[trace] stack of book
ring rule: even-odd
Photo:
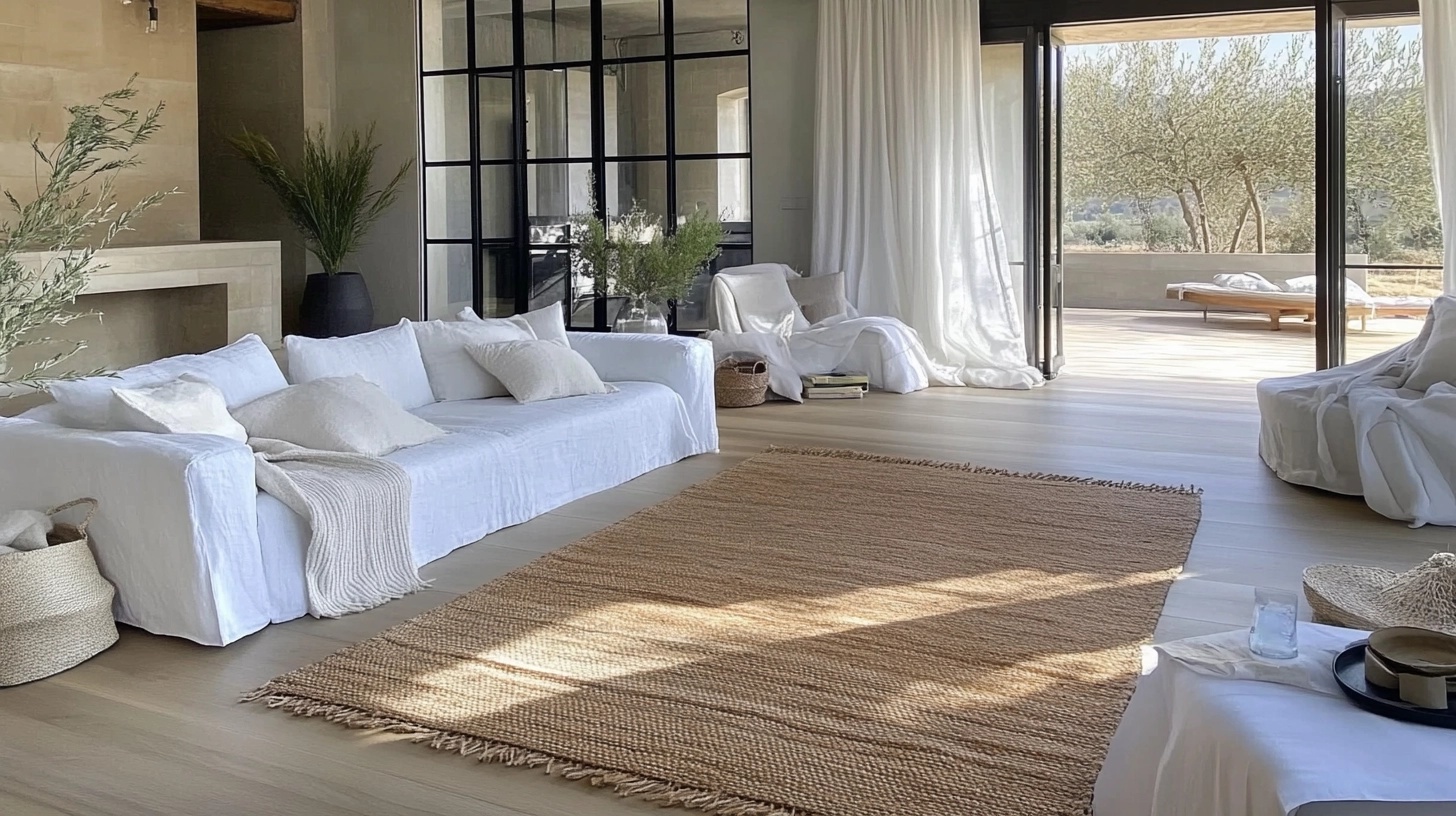
[[[836,373],[813,375],[806,375],[802,377],[805,399],[861,399],[869,388],[868,375],[860,373]]]

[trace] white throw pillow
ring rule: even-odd
[[[810,324],[798,306],[781,269],[741,273],[720,273],[719,278],[732,294],[743,332],[760,332],[787,336],[810,328]]]
[[[1430,333],[1425,346],[1406,380],[1404,387],[1425,392],[1435,384],[1443,382],[1456,385],[1456,298],[1440,297],[1435,300],[1427,320],[1431,322]]]
[[[246,429],[249,437],[280,440],[311,449],[383,456],[399,449],[427,443],[445,435],[441,429],[407,412],[377,385],[359,375],[325,377],[289,387],[235,410],[233,415]]]
[[[1317,294],[1317,278],[1313,275],[1308,275],[1286,280],[1284,284],[1284,289],[1289,292],[1304,294]],[[1346,278],[1345,293],[1347,302],[1371,303],[1371,298],[1361,286],[1353,280]]]
[[[182,355],[127,369],[110,376],[89,378],[50,385],[48,392],[62,407],[71,424],[78,428],[109,430],[114,388],[138,388],[175,380],[185,373],[191,373],[211,383],[220,390],[229,409],[244,404],[286,387],[288,383],[267,345],[256,334],[249,334],[227,346],[201,355]]]
[[[813,326],[831,319],[846,315],[848,311],[843,272],[824,275],[815,275],[787,279],[787,285],[805,317]]]
[[[572,396],[613,393],[619,389],[603,382],[587,360],[575,350],[550,341],[533,340],[467,346],[467,352],[483,368],[499,379],[518,402],[526,403]]]
[[[457,314],[457,321],[491,324],[511,324],[529,327],[536,339],[554,342],[560,345],[570,347],[565,321],[563,303],[554,303],[540,309],[505,318],[482,318],[472,308],[467,307]]]
[[[113,388],[111,427],[145,432],[169,434],[203,434],[219,436],[245,443],[247,437],[246,429],[229,414],[222,391],[211,383],[192,374],[185,374],[176,380],[138,388]]]
[[[363,334],[339,338],[318,339],[293,336],[285,337],[291,381],[297,385],[318,379],[345,377],[356,374],[375,384],[405,409],[412,409],[436,402],[421,355],[415,333],[408,320],[402,320],[394,326]]]
[[[1280,287],[1256,273],[1227,273],[1214,276],[1214,284],[1227,288],[1263,292],[1276,292],[1281,291]]]
[[[466,351],[466,345],[485,345],[490,343],[537,339],[528,325],[523,322],[501,321],[478,322],[464,321],[432,321],[414,323],[413,327],[430,384],[437,401],[467,400],[509,396],[509,392],[499,380],[479,366]]]

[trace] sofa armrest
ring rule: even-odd
[[[665,335],[593,333],[573,332],[568,334],[572,348],[584,356],[605,382],[633,381],[659,383],[674,390],[682,399],[693,431],[703,452],[716,452],[719,444],[714,386],[714,358],[711,344],[702,339]]]
[[[45,509],[78,497],[94,497],[101,505],[89,531],[100,572],[117,587],[116,619],[158,634],[179,636],[207,645],[223,645],[269,624],[267,593],[257,526],[257,494],[252,453],[248,447],[222,437],[76,430],[23,419],[0,420],[0,509],[22,508]]]

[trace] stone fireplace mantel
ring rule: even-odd
[[[99,312],[100,319],[81,319],[47,332],[60,340],[84,340],[87,347],[65,364],[67,368],[80,371],[123,368],[178,354],[207,352],[254,332],[276,351],[281,345],[281,250],[279,242],[202,242],[109,248],[98,253],[89,285],[78,299],[76,310]],[[0,416],[13,414],[45,399],[41,394],[27,394],[0,401]],[[38,266],[55,257],[50,252],[21,255],[22,261]],[[25,352],[41,360],[52,350],[37,348]],[[18,354],[17,363],[24,365],[29,359]]]

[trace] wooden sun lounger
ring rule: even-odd
[[[1191,285],[1169,285],[1166,291],[1166,298],[1197,304],[1203,307],[1203,316],[1206,321],[1210,308],[1260,312],[1270,316],[1270,330],[1279,331],[1282,317],[1299,317],[1307,322],[1315,320],[1315,295],[1286,292],[1265,292],[1234,290],[1210,285],[1195,284]],[[1405,317],[1425,318],[1430,309],[1429,304],[1370,304],[1352,301],[1347,304],[1347,316],[1349,320],[1359,319],[1361,332],[1365,330],[1368,318]]]

